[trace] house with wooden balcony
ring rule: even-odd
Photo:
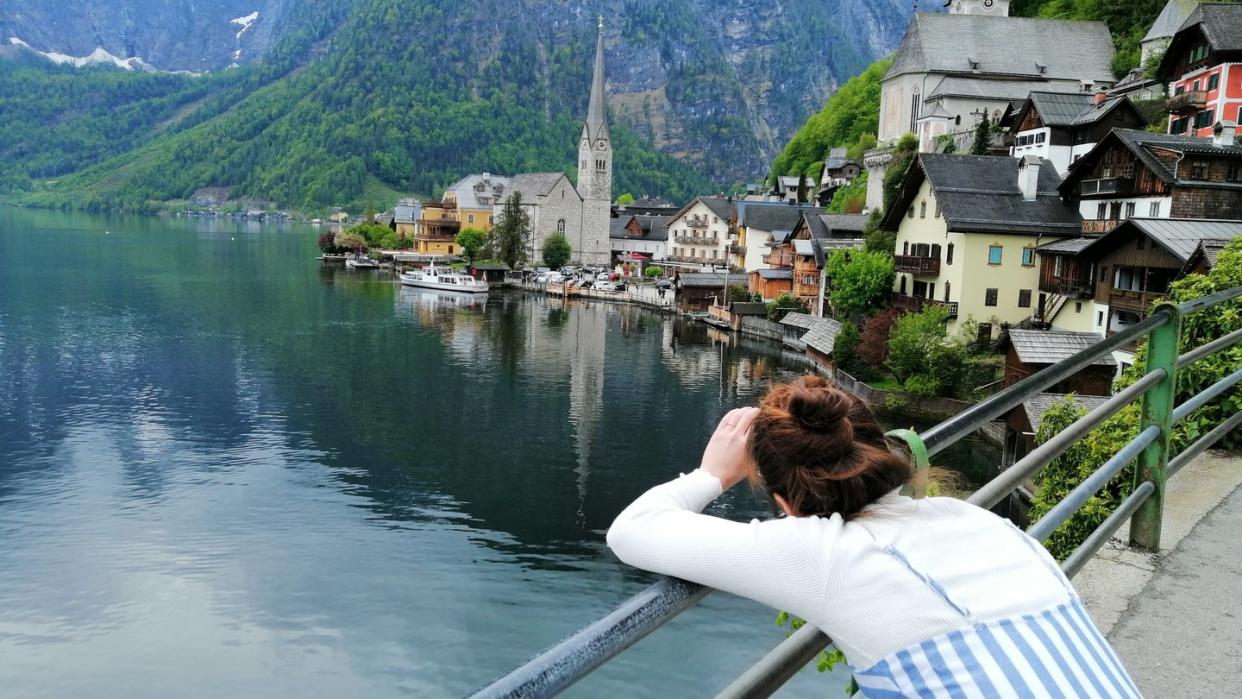
[[[1051,161],[1063,177],[1072,163],[1087,153],[1114,128],[1144,129],[1146,121],[1131,101],[1125,96],[1111,97],[1102,91],[1094,93],[1032,91],[1013,116],[1011,156],[1034,155]]]
[[[426,255],[453,256],[462,252],[456,242],[456,237],[461,228],[457,207],[441,202],[426,202],[421,205],[420,216],[415,225],[415,240],[414,253]]]
[[[1157,70],[1159,80],[1172,86],[1168,106],[1168,134],[1208,137],[1217,122],[1237,124],[1242,108],[1242,4],[1203,3],[1196,6],[1172,37]]]
[[[1083,220],[1083,233],[1090,236],[1107,233],[1129,218],[1193,218],[1242,219],[1242,145],[1237,144],[1232,127],[1222,127],[1221,131],[1210,138],[1156,134],[1129,129],[1114,129],[1098,145],[1072,165],[1060,187],[1061,195],[1079,210]]]
[[[446,189],[441,200],[443,204],[456,207],[462,228],[473,228],[489,233],[494,225],[496,204],[506,197],[510,184],[510,178],[485,172],[480,174],[472,174],[464,177]]]
[[[980,323],[980,333],[992,337],[1002,324],[1016,324],[1031,318],[1038,281],[1036,249],[1040,244],[1081,235],[1081,219],[1076,210],[1061,199],[1056,190],[1061,181],[1053,163],[1034,157],[948,155],[921,153],[907,172],[896,197],[882,221],[884,229],[897,232],[895,255],[897,271],[891,302],[896,308],[917,311],[932,305],[943,305],[949,312],[949,330],[954,333],[970,318]]]
[[[667,255],[668,233],[667,226],[670,216],[637,215],[624,215],[611,219],[610,232],[610,244],[613,262],[643,262],[665,259]]]
[[[1063,239],[1039,246],[1036,251],[1039,262],[1039,286],[1032,323],[1035,327],[1080,332],[1090,332],[1095,330],[1094,281],[1094,267],[1090,260],[1079,256],[1082,250],[1093,241],[1094,237]]]
[[[831,281],[824,276],[827,257],[835,250],[846,250],[861,249],[865,246],[864,232],[869,216],[861,214],[827,214],[803,211],[789,238],[793,254],[793,277],[792,294],[808,305],[813,315],[824,316],[824,295]]]
[[[1210,265],[1210,257],[1204,250],[1221,247],[1225,242],[1242,236],[1242,220],[1166,219],[1136,219],[1127,220],[1109,233],[1093,240],[1077,253],[1078,264],[1093,270],[1094,331],[1101,334],[1112,334],[1144,319],[1153,303],[1167,294],[1170,283],[1192,270],[1205,271]],[[1114,355],[1123,364],[1133,363],[1133,347]]]
[[[730,237],[730,260],[732,266],[748,272],[772,264],[765,259],[772,251],[773,245],[787,240],[803,214],[823,212],[819,206],[791,204],[781,201],[759,201],[737,200],[733,202],[734,214],[731,220]]]
[[[730,220],[733,214],[733,204],[729,199],[721,197],[698,197],[672,215],[667,222],[667,253],[664,261],[691,269],[729,268],[729,246],[734,242],[730,236]]]

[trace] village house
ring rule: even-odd
[[[780,322],[783,330],[783,343],[796,350],[804,351],[807,357],[823,372],[832,375],[835,367],[832,355],[836,339],[842,327],[840,322],[834,319],[817,317],[812,315],[796,312],[792,312],[785,315]]]
[[[793,291],[793,285],[794,271],[791,265],[787,267],[771,268],[759,268],[747,274],[747,288],[750,293],[756,294],[765,301],[771,301],[782,295]]]
[[[831,202],[836,191],[840,188],[849,185],[861,173],[862,167],[861,162],[847,157],[847,149],[843,147],[837,147],[831,149],[823,164],[816,200],[822,208],[826,206]]]
[[[711,306],[723,303],[726,284],[730,281],[726,273],[682,273],[678,281],[677,296],[677,308],[684,312],[706,312]]]
[[[906,132],[918,136],[920,152],[934,152],[942,135],[953,140],[959,152],[968,150],[977,124],[985,116],[995,124],[1012,105],[1026,99],[1031,91],[1090,92],[1115,82],[1111,67],[1114,46],[1105,23],[1009,17],[1007,0],[955,0],[948,13],[919,12],[913,16],[882,83],[878,135],[879,147],[863,155],[868,170],[867,207],[874,210],[882,206],[884,173],[891,158],[891,146]]]
[[[1090,151],[1114,128],[1143,129],[1146,125],[1144,118],[1127,97],[1108,97],[1103,91],[1092,94],[1079,92],[1059,93],[1035,91],[1031,93],[1013,117],[1013,144],[1009,153],[1015,157],[1033,155],[1051,161],[1062,176],[1066,174],[1071,164]]]
[[[1091,332],[1095,330],[1094,283],[1094,268],[1088,260],[1080,259],[1078,254],[1093,241],[1092,237],[1062,239],[1039,246],[1036,251],[1039,262],[1039,288],[1033,322],[1034,327],[1046,329],[1052,328],[1075,332]]]
[[[1150,100],[1164,98],[1166,94],[1165,83],[1157,76],[1153,76],[1150,71],[1156,68],[1173,36],[1198,4],[1200,0],[1169,0],[1157,17],[1140,43],[1141,50],[1140,63],[1107,90],[1110,97],[1128,96],[1133,100]]]
[[[504,199],[509,185],[509,178],[485,173],[466,176],[445,190],[441,203],[457,208],[462,229],[473,228],[489,233],[494,222],[496,204]]]
[[[1093,149],[1073,164],[1059,188],[1064,198],[1078,209],[1083,219],[1083,232],[1088,235],[1105,233],[1132,217],[1242,219],[1242,146],[1236,143],[1233,126],[1223,127],[1211,139],[1151,133],[1129,129],[1114,129]]]
[[[734,201],[730,230],[736,241],[730,244],[730,267],[749,273],[771,265],[765,258],[771,253],[772,245],[785,242],[803,213],[822,211],[821,207],[814,205],[800,205],[778,202]]]
[[[1213,251],[1218,250],[1229,241],[1242,236],[1242,220],[1155,219],[1134,218],[1126,221],[1107,234],[1093,239],[1075,254],[1079,270],[1091,270],[1091,296],[1094,308],[1094,333],[1112,334],[1144,319],[1153,302],[1167,293],[1170,283],[1192,271],[1207,271],[1213,260]],[[1123,366],[1134,363],[1133,350],[1137,346],[1133,345],[1114,355]]]
[[[930,304],[943,305],[949,313],[949,331],[954,334],[968,318],[979,322],[980,337],[991,337],[997,323],[1015,324],[1028,320],[1034,311],[1034,294],[1038,284],[1036,249],[1041,243],[1080,235],[1081,220],[1076,211],[1056,194],[1060,179],[1051,163],[1035,157],[980,156],[920,154],[909,168],[894,201],[882,220],[884,230],[896,231],[894,306],[916,312]]]
[[[457,208],[440,202],[426,202],[419,207],[420,215],[415,224],[415,238],[414,252],[421,255],[452,256],[460,254],[460,246],[456,244],[456,237],[461,229]]]
[[[665,216],[637,215],[623,215],[611,220],[610,235],[613,262],[645,262],[664,259],[667,255],[668,223],[671,217]]]
[[[1093,410],[1107,400],[1107,396],[1080,395],[1074,394],[1039,393],[1030,397],[1006,416],[1006,434],[1001,464],[1006,468],[1012,465],[1027,455],[1036,447],[1035,438],[1041,426],[1044,415],[1056,404],[1068,400],[1077,408],[1087,411]]]
[[[1178,135],[1211,136],[1216,122],[1237,125],[1242,107],[1242,4],[1201,3],[1194,9],[1172,38],[1158,70],[1159,79],[1171,84],[1170,111],[1168,133]]]
[[[831,214],[813,213],[804,211],[789,238],[793,251],[793,276],[791,293],[806,305],[814,316],[824,316],[825,291],[829,283],[825,273],[827,257],[836,249],[861,249],[865,246],[864,231],[869,216],[861,214]]]
[[[396,232],[402,239],[411,239],[415,237],[418,219],[422,217],[421,204],[417,199],[408,198],[399,200],[394,208],[393,218],[390,228]]]
[[[1010,328],[1002,336],[997,349],[1005,354],[1003,385],[1008,387],[1029,376],[1058,362],[1065,360],[1103,340],[1102,334],[1048,330]],[[1050,393],[1076,393],[1090,395],[1111,395],[1111,386],[1117,370],[1117,363],[1111,355],[1105,355],[1080,371],[1048,388]]]
[[[667,239],[668,252],[665,259],[671,263],[691,269],[726,267],[729,263],[729,246],[736,243],[735,236],[731,236],[729,222],[732,212],[732,203],[724,197],[698,197],[678,211],[667,221]]]

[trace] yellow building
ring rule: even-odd
[[[466,176],[445,190],[442,203],[456,208],[459,214],[458,218],[462,228],[475,228],[489,233],[494,223],[494,204],[503,200],[509,190],[510,178],[484,173]]]
[[[422,204],[415,227],[415,253],[421,254],[450,256],[460,254],[460,247],[456,242],[456,237],[461,228],[458,210],[454,207],[443,203],[429,202]]]
[[[1081,218],[1075,208],[1063,202],[1055,190],[1061,179],[1051,163],[1032,156],[1022,157],[921,154],[906,174],[901,189],[881,223],[885,230],[896,230],[894,306],[917,311],[931,304],[945,306],[950,314],[948,330],[955,334],[969,318],[980,323],[980,335],[996,336],[1000,323],[1017,324],[1031,317],[1037,309],[1039,279],[1037,246],[1081,234]]]

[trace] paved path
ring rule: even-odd
[[[1206,697],[1242,693],[1242,562],[1242,490],[1240,486],[1205,518],[1174,549],[1163,555],[1154,576],[1110,633],[1110,640],[1146,697]]]
[[[1171,480],[1167,496],[1163,548],[1159,554],[1145,554],[1127,549],[1116,539],[1075,578],[1075,585],[1146,697],[1242,696],[1239,684],[1242,680],[1242,458],[1216,454],[1202,456]]]

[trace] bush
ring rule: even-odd
[[[572,251],[568,240],[563,234],[557,233],[548,237],[545,241],[543,247],[543,261],[550,268],[554,270],[559,269],[567,263],[570,259]]]
[[[770,321],[778,322],[782,319],[790,312],[798,312],[807,313],[809,310],[805,304],[790,293],[786,292],[777,297],[774,301],[768,305],[768,317]]]
[[[485,246],[487,239],[486,233],[480,229],[472,228],[467,228],[460,231],[455,238],[455,242],[461,247],[464,258],[469,262],[473,262],[481,251]]]
[[[744,284],[730,284],[726,289],[725,297],[727,302],[748,302],[752,300],[752,295]]]
[[[864,313],[876,307],[891,290],[895,276],[893,256],[889,254],[859,250],[835,250],[826,263],[829,289],[829,298],[834,314],[838,316],[846,316]]]
[[[888,354],[889,340],[892,328],[901,312],[895,309],[885,309],[865,319],[860,330],[861,340],[858,352],[860,358],[871,370],[873,374],[885,373]]]
[[[664,272],[664,268],[657,266],[650,266],[643,272],[643,276],[649,278],[657,278],[663,276]]]
[[[338,249],[344,251],[366,251],[368,247],[367,239],[358,233],[349,230],[338,233],[335,237],[335,243]]]

